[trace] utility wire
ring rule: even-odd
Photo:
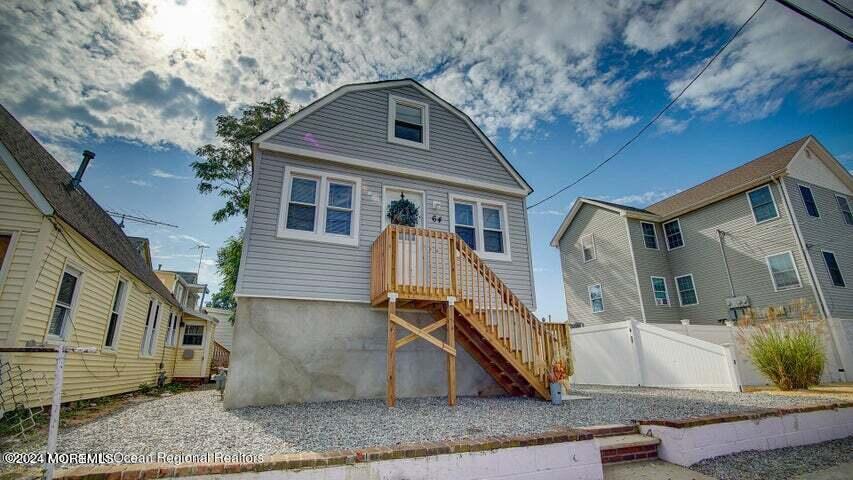
[[[579,183],[594,173],[625,150],[633,143],[648,129],[668,111],[715,61],[727,47],[744,29],[757,14],[767,2],[767,0],[763,0],[759,6],[750,16],[721,46],[711,58],[698,72],[680,92],[632,137],[611,155],[580,177],[571,183],[561,188],[552,194],[537,202],[527,207],[528,210],[540,205],[552,199],[558,195]]]
[[[834,33],[840,36],[849,42],[853,42],[853,36],[852,36],[840,28],[830,22],[819,17],[792,2],[788,0],[775,0],[780,4],[797,13],[828,29]],[[849,16],[849,14],[838,8],[832,2],[824,2],[836,9]]]

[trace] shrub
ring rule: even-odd
[[[824,349],[821,321],[815,318],[810,309],[802,308],[802,303],[797,310],[800,318],[781,319],[777,309],[769,308],[765,317],[756,319],[754,315],[747,315],[740,331],[740,337],[756,368],[777,387],[781,390],[804,389],[819,383],[822,372],[826,363],[826,355]]]

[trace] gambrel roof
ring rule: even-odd
[[[466,114],[431,91],[415,80],[408,78],[403,79],[351,84],[345,85],[322,97],[305,107],[276,126],[262,134],[253,140],[253,144],[269,150],[281,150],[280,146],[269,143],[271,139],[284,130],[297,123],[321,108],[348,93],[360,91],[407,87],[413,87],[420,93],[432,100],[463,121],[507,172],[519,187],[512,193],[528,195],[534,190],[475,123]],[[352,163],[355,159],[344,158],[339,155],[325,155],[321,152],[310,152],[311,157],[321,155],[326,160]],[[456,179],[473,186],[484,186],[486,182],[480,182],[476,179]],[[418,172],[404,167],[399,167],[399,174],[417,176]],[[361,165],[367,168],[375,168],[380,166],[368,161],[358,161]],[[432,172],[432,177],[442,177],[442,173]]]

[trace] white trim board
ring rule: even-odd
[[[380,89],[388,89],[409,86],[414,88],[427,97],[434,101],[465,122],[483,144],[502,165],[518,184],[522,195],[528,195],[534,190],[521,176],[509,162],[468,116],[457,108],[444,100],[414,80],[410,79],[345,85],[322,97],[296,113],[276,126],[254,139],[252,144],[258,144],[262,146],[269,140],[280,132],[298,122],[312,113],[342,96],[351,92]]]
[[[0,142],[0,158],[6,166],[12,173],[15,178],[22,187],[36,208],[44,215],[53,215],[54,209],[40,191],[30,179],[23,169],[4,145]]]
[[[259,149],[275,152],[299,156],[357,167],[365,169],[394,174],[400,176],[421,179],[433,180],[438,182],[461,186],[468,186],[485,190],[517,196],[526,196],[529,192],[522,189],[451,175],[442,174],[414,168],[359,159],[342,155],[265,142],[258,144]]]

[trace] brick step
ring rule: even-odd
[[[637,434],[630,434],[626,435],[619,435],[600,437],[595,439],[599,447],[603,464],[653,460],[657,458],[657,451],[660,440],[656,438]]]
[[[609,425],[599,425],[580,428],[580,430],[591,434],[596,438],[622,435],[639,434],[639,425],[611,424]]]

